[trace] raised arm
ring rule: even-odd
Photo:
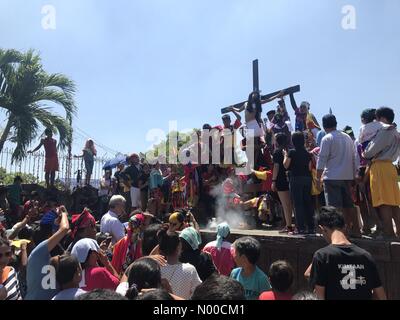
[[[63,206],[58,209],[61,211],[60,216],[60,220],[59,227],[58,231],[49,238],[48,243],[48,251],[51,252],[60,242],[67,234],[69,230],[69,226],[68,215],[67,211],[64,206]]]
[[[16,224],[12,227],[12,232],[9,236],[8,238],[9,240],[13,240],[17,237],[19,232],[26,226],[29,221],[29,216],[27,215],[22,221]]]

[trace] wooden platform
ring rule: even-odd
[[[276,231],[248,230],[232,230],[228,240],[232,242],[243,236],[252,236],[260,241],[262,248],[262,252],[259,263],[259,267],[266,273],[271,263],[277,260],[286,260],[291,264],[295,271],[295,277],[293,291],[296,292],[303,289],[310,289],[308,284],[304,276],[304,272],[311,263],[314,252],[328,244],[322,237],[315,237],[293,236],[281,235]],[[352,242],[371,253],[376,261],[380,275],[389,299],[396,300],[400,300],[400,242],[390,242],[374,240],[360,239],[351,239]],[[201,230],[203,243],[205,244],[216,239],[216,235],[215,231],[205,230]]]

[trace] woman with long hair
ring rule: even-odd
[[[277,192],[283,208],[286,226],[280,233],[288,233],[293,231],[292,224],[292,204],[290,196],[289,187],[289,183],[287,177],[286,170],[283,164],[284,158],[284,150],[286,150],[288,146],[286,134],[280,133],[275,136],[276,145],[276,149],[273,154],[273,163],[274,161],[273,176],[272,191]]]
[[[91,176],[93,171],[94,163],[94,157],[97,156],[97,151],[95,147],[94,142],[92,139],[88,139],[85,144],[85,146],[83,150],[81,155],[75,155],[75,158],[83,158],[84,160],[86,172],[85,185],[90,185]]]
[[[314,209],[312,203],[311,191],[312,187],[312,179],[311,175],[312,165],[312,155],[306,150],[304,132],[295,132],[292,136],[292,141],[295,148],[288,152],[284,150],[284,161],[283,163],[286,170],[289,170],[289,177],[290,192],[293,200],[295,211],[296,225],[298,234],[315,234],[314,217]]]

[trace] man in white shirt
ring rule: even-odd
[[[100,231],[103,233],[108,233],[112,235],[112,243],[114,244],[116,243],[125,236],[125,230],[124,226],[118,218],[125,213],[125,209],[126,201],[124,197],[120,195],[115,195],[110,199],[109,204],[109,211],[103,216],[101,220]]]
[[[323,179],[323,182],[326,202],[328,206],[332,206],[342,211],[346,222],[346,226],[352,235],[358,237],[361,235],[353,200],[351,194],[351,186],[355,179],[357,170],[354,143],[348,134],[337,130],[337,121],[335,115],[326,115],[323,119],[323,126],[326,133],[321,142],[321,148],[317,164],[317,181],[320,186]]]

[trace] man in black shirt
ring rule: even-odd
[[[376,265],[370,253],[349,242],[344,233],[345,222],[343,216],[337,212],[335,208],[331,207],[323,207],[318,217],[318,224],[322,231],[324,238],[331,244],[319,250],[314,254],[313,262],[309,269],[311,272],[310,281],[319,299],[334,300],[371,300],[372,298],[382,300],[386,300],[386,294],[381,282]]]
[[[139,177],[141,173],[140,157],[136,154],[132,154],[128,159],[129,166],[121,173],[121,177],[123,178],[125,186],[130,188],[130,193],[131,201],[132,205],[131,210],[137,210],[140,206],[140,200]]]
[[[123,180],[121,176],[122,173],[125,168],[125,166],[124,164],[120,164],[117,166],[117,170],[114,174],[115,187],[114,188],[116,194],[119,195],[124,195],[123,192],[123,185],[122,180]]]

